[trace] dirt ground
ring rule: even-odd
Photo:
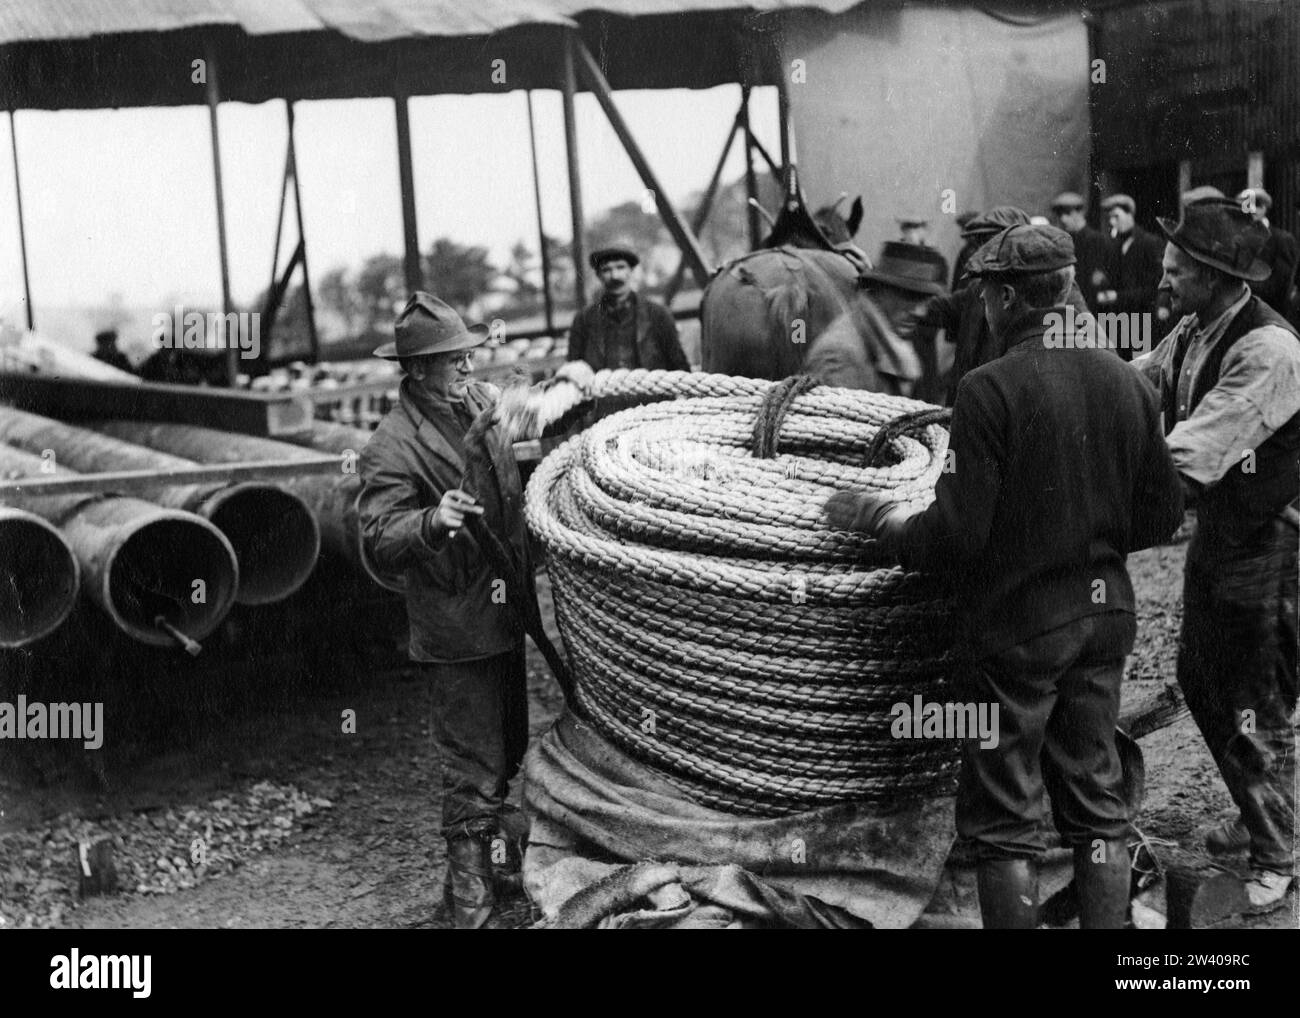
[[[211,711],[195,710],[193,699],[159,694],[157,685],[117,692],[124,707],[105,721],[109,739],[123,711],[148,714],[153,723],[131,747],[93,759],[96,754],[10,742],[0,760],[0,928],[372,927],[429,928],[451,925],[441,903],[444,852],[437,832],[438,796],[429,732],[429,694],[417,674],[397,663],[376,667],[361,658],[323,678],[278,690],[276,671],[230,678]],[[1196,852],[1207,829],[1232,813],[1230,800],[1191,720],[1187,719],[1142,740],[1147,770],[1147,803],[1138,824],[1150,838]],[[1141,608],[1138,646],[1131,663],[1125,698],[1146,695],[1173,676],[1184,543],[1143,552],[1129,560]],[[75,845],[80,838],[113,836],[122,889],[117,895],[78,900]],[[534,738],[545,730],[560,708],[560,695],[540,656],[530,644],[529,683]],[[493,920],[493,925],[522,926],[533,919],[528,902],[518,897]],[[1293,895],[1289,908],[1247,924],[1271,928],[1300,928]],[[0,675],[0,699],[47,697]],[[345,732],[347,711],[355,711],[355,732]]]

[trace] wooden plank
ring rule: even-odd
[[[169,486],[208,483],[230,483],[257,480],[290,480],[300,476],[333,473],[341,469],[341,456],[323,455],[317,458],[234,464],[208,464],[168,470],[118,471],[93,474],[55,475],[0,481],[0,503],[11,498],[110,492],[122,494]]]
[[[1168,683],[1157,692],[1122,710],[1117,724],[1134,739],[1140,739],[1154,732],[1172,725],[1190,714],[1180,689],[1176,683]]]
[[[168,421],[212,427],[263,437],[275,437],[310,430],[313,415],[311,402],[298,393],[276,394],[220,388],[154,383],[117,383],[0,372],[0,402],[63,420],[114,417],[145,421]]]

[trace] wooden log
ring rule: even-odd
[[[1121,710],[1118,725],[1134,739],[1140,739],[1179,721],[1190,713],[1177,683],[1167,683],[1158,691]]]

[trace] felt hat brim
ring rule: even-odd
[[[929,296],[945,294],[946,289],[941,283],[902,276],[872,269],[861,272],[861,278],[872,281],[889,285],[895,288],[910,292],[924,294]]]
[[[1272,270],[1268,264],[1256,257],[1247,269],[1242,270],[1223,260],[1197,250],[1176,235],[1178,224],[1172,220],[1162,217],[1157,217],[1157,222],[1169,242],[1173,244],[1193,259],[1234,277],[1249,282],[1262,282],[1270,277]]]
[[[395,341],[377,348],[372,355],[382,359],[395,361],[403,358],[421,356],[430,354],[456,352],[481,346],[487,341],[489,334],[488,325],[476,324],[453,336],[432,338],[399,351]]]

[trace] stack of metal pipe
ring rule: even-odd
[[[105,493],[17,495],[0,509],[0,646],[22,646],[50,633],[71,611],[82,575],[87,580],[87,592],[125,633],[147,644],[162,646],[178,643],[190,650],[219,624],[235,602],[258,606],[286,598],[306,581],[317,559],[321,539],[320,512],[289,486],[255,483],[181,484],[162,478],[137,498]],[[0,476],[16,478],[122,471],[177,471],[211,460],[177,456],[85,428],[9,408],[0,411]],[[243,437],[212,430],[205,441],[225,446]],[[292,453],[280,459],[312,456],[300,448],[272,443]],[[234,459],[277,457],[240,453]]]

